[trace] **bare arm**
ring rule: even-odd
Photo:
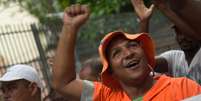
[[[175,24],[179,30],[185,32],[182,34],[186,34],[188,36],[192,37],[192,38],[200,40],[201,39],[200,35],[195,32],[191,27],[176,14],[165,4],[164,0],[154,0],[154,3],[160,11],[161,11]]]
[[[148,8],[145,6],[143,0],[131,0],[133,7],[140,22],[140,27],[139,32],[149,32],[149,21],[152,14],[153,13],[154,5],[152,5]]]
[[[75,49],[76,39],[77,33],[82,24],[84,24],[88,18],[89,16],[89,10],[87,6],[86,5],[82,5],[76,4],[78,5],[73,5],[65,10],[64,15],[63,23],[64,21],[64,23],[57,50],[53,68],[53,86],[57,91],[61,93],[65,96],[68,96],[76,98],[78,100],[80,99],[82,90],[82,81],[80,80],[76,80],[75,61]]]

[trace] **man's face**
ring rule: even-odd
[[[175,27],[176,35],[176,39],[181,49],[185,51],[191,51],[193,49],[201,47],[200,46],[200,45],[199,41],[197,41],[193,39],[192,38],[187,36],[183,34],[184,33]]]
[[[142,83],[144,80],[149,74],[150,70],[147,65],[148,64],[147,61],[145,54],[139,43],[135,41],[131,41],[121,37],[116,37],[108,46],[107,55],[109,62],[110,66],[112,69],[112,71],[117,78],[125,83],[133,85],[134,84],[138,85]]]
[[[1,89],[3,93],[4,101],[29,101],[31,94],[30,90],[29,92],[30,89],[28,89],[29,82],[27,82],[23,80],[16,80],[18,81],[3,82],[2,81],[2,85]]]

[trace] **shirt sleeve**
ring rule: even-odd
[[[94,83],[90,81],[84,80],[83,81],[83,90],[81,96],[81,100],[79,101],[93,101],[94,85]]]

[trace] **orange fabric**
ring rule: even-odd
[[[155,49],[153,41],[149,35],[145,33],[135,34],[129,34],[121,32],[111,32],[104,37],[99,47],[99,52],[101,60],[103,64],[103,69],[101,75],[102,83],[95,82],[94,85],[93,101],[130,101],[134,99],[130,99],[121,87],[118,81],[115,80],[108,71],[109,65],[106,58],[105,53],[106,48],[109,43],[114,37],[118,35],[122,35],[129,40],[134,40],[142,42],[142,47],[147,57],[148,63],[153,67],[155,67]],[[201,87],[193,81],[186,78],[171,78],[163,75],[157,78],[157,81],[151,89],[144,95],[143,100],[144,101],[179,101],[185,98],[196,95],[200,93],[201,93]]]
[[[157,80],[153,87],[144,95],[143,100],[144,101],[179,101],[186,98],[196,95],[201,93],[201,88],[198,84],[191,80],[184,77],[182,78],[173,78],[163,75],[155,79]],[[110,88],[101,83],[95,82],[94,85],[93,101],[131,101],[134,99],[130,100],[126,93],[121,89],[115,88]]]
[[[122,35],[129,40],[133,40],[140,41],[142,43],[142,47],[147,57],[148,61],[148,63],[152,66],[150,67],[155,67],[155,48],[154,43],[150,36],[149,35],[145,33],[131,34],[126,33],[122,32],[112,32],[108,34],[103,38],[99,47],[99,53],[103,66],[102,72],[101,74],[101,78],[102,82],[106,85],[114,88],[118,88],[120,87],[118,82],[114,80],[108,72],[107,70],[109,65],[108,64],[105,54],[105,51],[107,46],[115,36]]]

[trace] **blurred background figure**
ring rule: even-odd
[[[4,101],[41,101],[41,92],[42,86],[41,81],[38,75],[36,70],[32,67],[27,65],[23,65],[19,64],[21,65],[15,65],[9,68],[7,72],[0,78],[1,88],[2,94],[3,92],[3,97]]]
[[[165,0],[154,0],[155,2],[156,7],[171,21],[172,21],[174,25],[173,29],[175,30],[176,37],[176,41],[177,41],[179,45],[181,50],[171,50],[160,54],[157,60],[157,65],[160,67],[165,67],[161,69],[156,69],[157,72],[167,72],[174,77],[181,77],[186,76],[200,84],[201,84],[201,69],[200,71],[201,65],[201,61],[200,63],[201,57],[201,46],[200,41],[201,43],[201,38],[198,31],[193,28],[196,28],[191,26],[193,25],[192,23],[188,23],[188,20],[185,20],[183,15],[182,15],[173,9],[173,10],[167,5]],[[186,9],[185,12],[188,12],[186,8],[184,7],[188,7],[190,6],[186,3],[189,2],[190,4],[189,0],[188,0],[184,0],[181,8]],[[197,18],[192,16],[191,19],[195,19]],[[191,6],[193,10],[195,7]],[[191,1],[195,2],[195,0],[190,0]],[[200,3],[201,4],[200,0],[198,3]],[[195,10],[194,14],[196,12]]]
[[[101,61],[99,57],[93,57],[91,58],[90,58],[83,62],[82,67],[79,73],[79,75],[80,79],[94,81],[99,81],[100,79],[100,74],[102,70],[102,65]]]

